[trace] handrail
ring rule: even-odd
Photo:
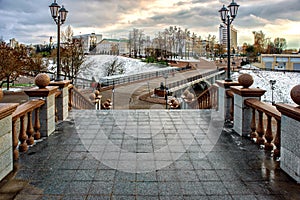
[[[68,86],[69,92],[69,110],[71,105],[72,108],[79,109],[95,109],[95,104],[92,102],[87,98],[83,95],[81,93],[75,86]]]
[[[40,107],[45,104],[45,101],[41,99],[35,99],[18,106],[16,110],[13,112],[12,117],[12,123],[13,145],[13,150],[14,160],[17,160],[19,156],[18,150],[21,152],[26,152],[28,149],[28,145],[32,145],[34,144],[34,140],[37,140],[41,138],[40,129],[41,128],[39,115]],[[17,134],[17,120],[20,119],[19,134]],[[34,126],[33,123],[33,116],[32,114],[34,110],[35,111],[34,122]],[[27,117],[27,125],[25,125],[25,117]],[[19,147],[17,151],[17,149],[19,143]]]
[[[251,132],[250,136],[256,140],[257,144],[258,144],[262,146],[267,150],[274,150],[274,157],[279,157],[280,155],[280,144],[281,130],[280,132],[281,126],[281,114],[276,108],[269,104],[262,102],[258,99],[250,98],[251,99],[246,99],[244,102],[246,106],[252,108]],[[276,132],[275,137],[273,136],[272,125],[272,119],[273,117],[276,121]],[[264,126],[264,118],[263,114],[265,114],[267,118],[267,126],[265,130]],[[258,113],[258,123],[256,126],[256,110]]]
[[[204,91],[199,95],[197,97],[198,105],[199,109],[207,109],[216,108],[217,110],[218,100],[218,86],[215,84],[214,84],[209,87],[209,88]]]

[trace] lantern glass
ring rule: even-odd
[[[235,18],[237,14],[239,6],[238,4],[233,1],[235,0],[233,0],[229,6],[228,7],[230,11],[230,16],[233,18]]]
[[[222,21],[224,22],[226,19],[229,11],[225,6],[224,4],[223,6],[219,11],[221,18]]]
[[[56,1],[49,6],[52,17],[55,19],[58,17],[58,11],[60,7],[56,2]]]

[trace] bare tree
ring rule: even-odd
[[[276,49],[277,53],[281,54],[283,52],[283,48],[284,50],[287,46],[287,42],[285,38],[280,38],[278,37],[274,39],[274,45]]]
[[[120,62],[116,56],[113,60],[114,61],[109,61],[105,63],[104,64],[104,65],[106,76],[111,76],[115,75],[124,74],[125,72],[124,63]]]
[[[83,39],[81,38],[73,38],[73,31],[72,29],[69,25],[63,33],[62,31],[62,38],[63,46],[61,49],[61,60],[62,70],[65,74],[65,78],[67,78],[73,82],[74,82],[74,78],[75,80],[82,69],[82,65],[85,60],[85,58],[83,46]]]
[[[253,30],[254,40],[254,45],[253,45],[255,49],[255,52],[254,52],[256,55],[263,52],[265,49],[266,45],[266,41],[265,34],[261,31],[258,32],[254,31]]]

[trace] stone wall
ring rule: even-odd
[[[300,183],[300,136],[299,132],[300,128],[300,122],[287,116],[283,115],[281,119],[282,128],[281,129],[281,158],[280,167],[299,183]]]
[[[1,180],[8,174],[12,171],[13,167],[13,154],[12,149],[13,151],[12,144],[12,119],[11,115],[0,120],[0,128],[1,126],[0,135],[0,180]]]

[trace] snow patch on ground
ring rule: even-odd
[[[270,80],[276,80],[276,84],[274,86],[274,90],[273,92],[275,104],[280,102],[285,103],[293,103],[293,102],[290,96],[290,92],[293,87],[299,84],[300,84],[300,73],[289,72],[273,71],[268,71],[256,70],[259,69],[254,66],[245,66],[245,68],[239,72],[237,72],[233,73],[232,78],[233,80],[237,81],[239,75],[243,73],[247,73],[251,75],[253,77],[254,81],[253,85],[250,87],[258,88],[256,87],[266,90],[266,93],[262,96],[261,100],[267,102],[271,102],[272,100],[272,92],[271,87]],[[251,69],[253,70],[248,70]]]
[[[93,55],[91,56],[87,56],[87,58],[84,64],[82,65],[88,65],[89,67],[80,73],[79,76],[81,78],[90,79],[90,80],[94,77],[95,80],[99,80],[102,77],[106,76],[105,71],[105,63],[109,62],[113,62],[113,60],[117,58],[118,59],[118,63],[120,62],[124,63],[125,75],[134,74],[145,72],[154,71],[162,68],[166,68],[167,66],[160,65],[158,64],[146,63],[139,60],[120,56],[102,55]]]

